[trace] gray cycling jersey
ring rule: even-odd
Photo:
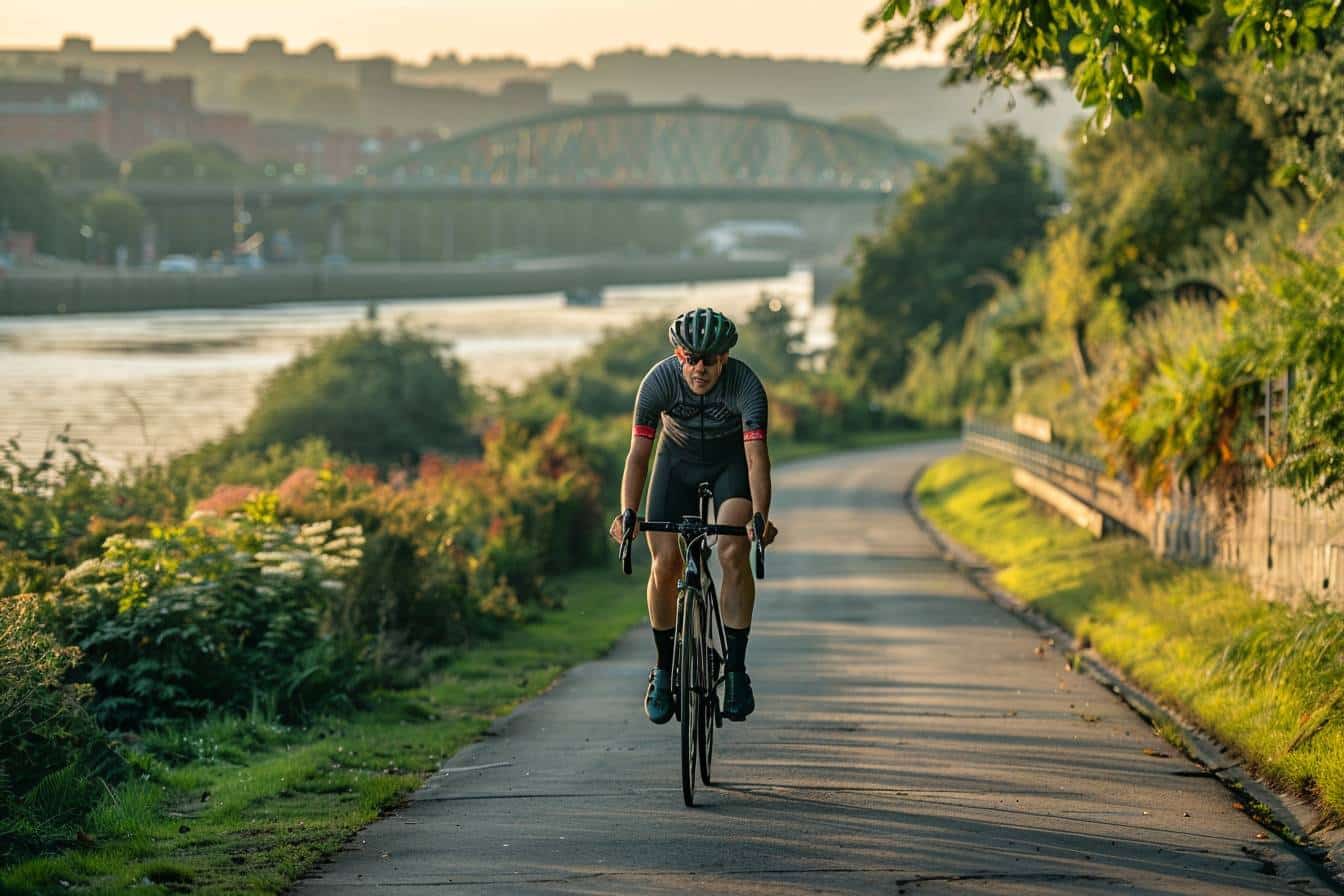
[[[695,394],[682,376],[681,361],[673,355],[655,365],[645,376],[637,393],[634,415],[634,435],[652,439],[661,418],[667,439],[681,447],[693,447],[702,436],[706,441],[740,434],[746,442],[765,438],[768,410],[766,393],[758,377],[746,364],[730,356],[722,375],[711,391],[703,396]]]

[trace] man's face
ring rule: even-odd
[[[694,394],[704,395],[713,389],[721,376],[728,356],[727,352],[714,355],[698,355],[690,353],[681,348],[676,348],[676,354],[681,363],[682,375]]]

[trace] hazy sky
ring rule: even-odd
[[[78,0],[49,4],[19,1],[8,5],[0,31],[0,47],[54,47],[69,32],[93,37],[96,49],[170,47],[175,36],[199,26],[214,38],[216,49],[240,49],[252,35],[281,36],[291,51],[302,51],[321,39],[333,42],[344,57],[385,53],[423,63],[433,54],[453,50],[464,56],[522,54],[535,62],[590,61],[595,52],[637,45],[662,53],[674,45],[694,50],[862,61],[874,38],[862,31],[862,21],[882,0],[641,0],[289,0],[234,0],[206,4],[167,0]],[[921,52],[905,55],[895,64],[918,64],[932,61]]]

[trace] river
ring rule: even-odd
[[[146,457],[161,457],[187,450],[241,424],[253,406],[257,390],[268,374],[292,359],[317,338],[337,332],[367,317],[367,302],[281,305],[244,309],[0,318],[0,438],[18,437],[21,455],[31,462],[67,424],[73,436],[89,440],[99,461],[114,470]],[[805,323],[807,344],[815,349],[831,342],[831,308],[811,305],[812,274],[801,268],[780,279],[608,290],[601,308],[566,307],[560,295],[480,299],[385,301],[376,304],[377,320],[388,327],[402,320],[417,330],[450,342],[476,384],[514,387],[598,339],[604,327],[620,327],[648,315],[662,326],[681,309],[708,304],[740,319],[765,291],[784,300]]]

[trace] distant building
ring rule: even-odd
[[[124,159],[159,141],[173,139],[198,142],[217,141],[226,144],[246,158],[256,153],[250,117],[240,113],[207,113],[195,106],[192,78],[176,76],[150,81],[141,70],[120,70],[111,84],[85,79],[79,66],[66,66],[60,82],[24,81],[0,81],[0,152],[23,153],[46,149],[63,149],[77,142],[91,142],[115,158]]]
[[[202,57],[208,56],[213,52],[212,41],[206,34],[199,29],[194,29],[188,33],[176,39],[174,43],[174,53],[185,56]]]
[[[361,88],[387,88],[395,85],[395,75],[396,61],[390,57],[377,57],[369,59],[358,61],[358,83]]]
[[[251,58],[272,60],[284,58],[286,54],[283,41],[278,38],[267,38],[257,37],[250,40],[244,54]]]
[[[428,67],[401,66],[393,58],[341,59],[334,44],[322,40],[303,52],[289,52],[276,37],[254,37],[243,50],[218,50],[209,34],[196,27],[174,38],[172,49],[96,49],[91,37],[69,34],[57,49],[0,47],[0,55],[24,80],[0,81],[0,152],[18,153],[67,147],[78,141],[90,141],[120,160],[161,139],[215,141],[235,149],[243,158],[298,162],[312,170],[338,177],[371,163],[370,145],[390,154],[418,139],[422,144],[447,135],[556,110],[550,85],[543,75],[531,75],[522,57],[460,59],[453,55],[439,57]],[[355,112],[330,128],[258,126],[246,108],[237,86],[258,77],[346,87],[356,92]],[[479,86],[433,83],[435,70],[479,81]],[[595,99],[602,104],[628,105],[629,97],[608,90]],[[414,81],[399,79],[406,72],[419,73]]]
[[[337,60],[337,52],[335,47],[330,42],[322,41],[312,46],[307,52],[307,57],[313,61],[331,64],[335,64]]]

